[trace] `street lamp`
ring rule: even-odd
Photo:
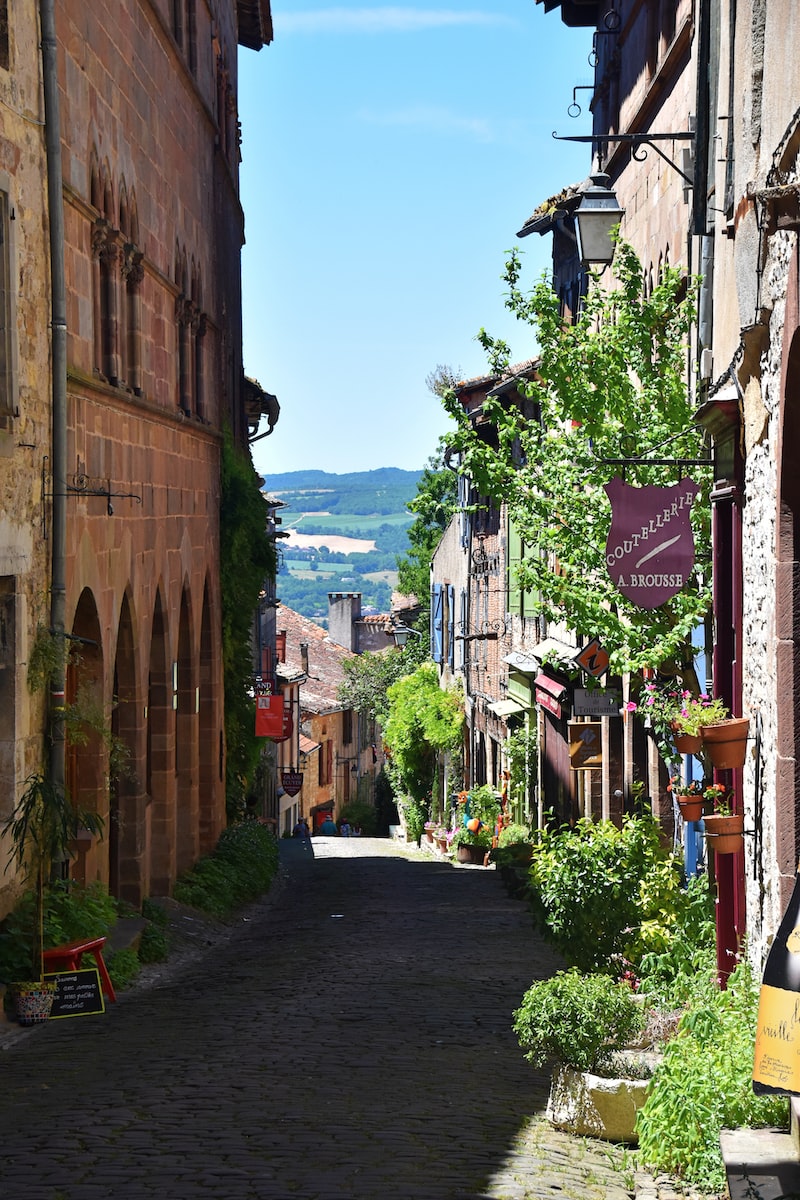
[[[624,213],[610,184],[610,177],[602,172],[590,177],[590,184],[583,189],[580,203],[574,214],[579,256],[583,267],[588,268],[593,265],[609,266],[613,259],[615,247],[610,235],[611,231],[620,221]]]
[[[395,642],[396,647],[401,649],[405,647],[410,636],[421,638],[422,634],[416,630],[406,625],[401,622],[392,626],[391,632]]]

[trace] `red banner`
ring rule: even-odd
[[[628,485],[618,476],[604,486],[612,506],[612,520],[606,546],[606,562],[610,577],[620,592],[638,606],[647,609],[656,609],[684,589],[694,564],[695,549],[690,520],[690,508],[700,487],[689,478],[683,478],[678,484],[668,487],[651,485],[640,487]]]
[[[283,736],[284,720],[284,704],[282,694],[276,695],[256,695],[255,733],[257,737],[269,737],[279,739]]]

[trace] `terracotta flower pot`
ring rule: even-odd
[[[457,847],[456,857],[458,862],[465,864],[479,865],[483,865],[489,848],[485,846],[465,843],[459,843]]]
[[[673,740],[678,753],[691,755],[699,753],[702,747],[702,738],[698,735],[693,735],[681,732],[674,721],[672,727]]]
[[[703,811],[703,799],[699,796],[679,796],[676,797],[682,817],[684,821],[691,822],[697,821],[701,819]]]
[[[749,728],[749,718],[732,718],[705,726],[702,731],[703,739],[703,748],[708,754],[714,766],[718,769],[738,769],[744,765],[746,754],[746,747]]]
[[[743,813],[729,815],[709,814],[704,819],[706,837],[712,849],[718,854],[729,854],[736,853],[743,848]]]

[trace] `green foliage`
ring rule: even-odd
[[[491,786],[485,784],[473,788],[466,792],[459,793],[457,815],[457,829],[452,845],[467,844],[483,846],[490,846],[493,839],[495,827],[500,811],[500,798]],[[467,820],[480,822],[480,829],[473,831],[466,827]]]
[[[423,639],[410,637],[406,647],[380,653],[368,652],[342,662],[344,677],[338,689],[338,699],[342,705],[364,714],[371,720],[383,720],[387,714],[389,705],[388,688],[399,679],[412,672],[420,662],[420,655],[424,656]]]
[[[141,966],[140,957],[133,948],[128,947],[115,951],[108,956],[107,968],[115,990],[122,990],[132,984],[140,974]]]
[[[714,909],[714,896],[706,877],[698,876],[688,880],[683,903],[678,907],[667,945],[661,949],[645,953],[637,967],[642,991],[648,1001],[664,1009],[677,1009],[688,1003],[697,992],[698,981],[716,980],[716,939]]]
[[[609,821],[580,820],[574,829],[564,828],[554,833],[542,830],[534,846],[529,876],[529,893],[536,926],[560,951],[568,962],[585,970],[615,971],[623,960],[638,965],[644,954],[668,948],[678,913],[686,903],[686,894],[681,888],[682,869],[677,857],[662,846],[658,825],[650,814],[625,818],[621,830]]]
[[[616,982],[604,974],[586,974],[573,969],[557,973],[547,980],[534,982],[524,995],[521,1006],[514,1014],[514,1029],[527,1060],[539,1068],[554,1059],[580,1070],[598,1072],[614,1052],[624,1048],[643,1025],[643,1010],[629,984]]]
[[[226,754],[226,796],[229,818],[239,815],[244,811],[248,781],[252,778],[260,752],[259,743],[255,736],[255,703],[249,693],[253,678],[252,644],[253,623],[260,593],[268,576],[274,577],[276,562],[274,547],[266,535],[266,511],[258,477],[248,456],[235,446],[230,431],[225,431],[221,461],[220,555]]]
[[[45,891],[43,898],[43,946],[50,947],[78,939],[108,935],[114,925],[117,915],[116,903],[102,884],[96,882],[85,889],[69,879],[53,882]],[[39,973],[34,952],[38,941],[36,893],[29,891],[3,922],[0,940],[0,979],[7,983],[37,978]]]
[[[498,836],[498,844],[501,849],[511,845],[519,845],[530,843],[531,839],[531,833],[527,826],[513,822],[502,828]]]
[[[410,798],[401,801],[405,822],[406,834],[409,841],[419,842],[423,832],[425,823],[429,816],[428,807]]]
[[[358,826],[364,836],[375,836],[377,829],[377,812],[375,806],[368,802],[354,800],[344,805],[339,813],[341,822],[345,820],[354,828]]]
[[[163,924],[149,920],[141,934],[138,947],[138,957],[142,964],[161,962],[167,959],[170,947],[170,939],[167,931]]]
[[[719,1146],[720,1130],[725,1127],[786,1125],[788,1121],[787,1100],[779,1096],[754,1096],[751,1083],[758,998],[759,990],[748,964],[741,964],[729,978],[727,990],[719,991],[712,980],[698,980],[690,1010],[681,1019],[676,1036],[667,1044],[664,1059],[654,1075],[652,1090],[637,1120],[640,1159],[652,1169],[676,1175],[704,1191],[717,1192],[725,1188],[725,1173]]]
[[[458,498],[457,474],[445,466],[446,441],[440,438],[437,454],[430,457],[418,483],[417,494],[408,506],[415,518],[408,530],[409,551],[405,557],[398,559],[398,587],[405,595],[415,595],[424,607],[430,591],[430,563],[434,552],[457,506]]]
[[[684,646],[710,605],[710,587],[699,566],[680,594],[653,610],[640,608],[617,591],[606,569],[605,550],[611,508],[604,487],[612,472],[603,460],[646,455],[668,441],[670,457],[698,458],[701,435],[693,421],[693,398],[686,394],[685,367],[690,331],[695,317],[692,288],[676,269],[664,268],[650,293],[643,293],[643,270],[631,247],[619,241],[615,258],[616,290],[610,291],[595,283],[584,300],[574,325],[565,326],[551,284],[543,279],[529,294],[520,290],[520,257],[513,251],[506,265],[507,305],[517,318],[531,325],[540,351],[537,379],[519,384],[519,403],[496,398],[485,402],[484,413],[498,431],[495,446],[477,432],[453,390],[445,393],[444,404],[458,428],[449,443],[460,456],[460,466],[485,496],[507,501],[510,518],[529,552],[520,565],[520,585],[537,592],[542,616],[580,631],[590,630],[609,648],[614,672],[658,665],[677,654],[682,659]],[[710,551],[710,471],[697,467],[692,472],[702,488],[690,511],[699,565],[707,561]],[[626,482],[637,486],[675,483],[674,467],[648,466],[644,460],[626,467]],[[510,348],[481,331],[481,339],[498,376],[509,374]]]
[[[268,890],[277,871],[278,863],[277,841],[267,828],[256,820],[245,820],[227,828],[222,834],[213,852],[203,858],[177,880],[172,894],[178,902],[195,907],[219,917],[226,917],[249,901],[256,898]]]
[[[427,662],[420,665],[414,672],[399,679],[388,688],[389,714],[384,726],[384,739],[390,750],[392,767],[396,771],[403,791],[419,803],[430,797],[439,754],[457,751],[460,746],[464,717],[459,698],[454,692],[443,691],[439,686],[437,669],[433,663]]]
[[[538,751],[538,741],[535,730],[522,727],[510,733],[506,743],[506,749],[510,776],[508,790],[508,798],[513,808],[517,813],[527,814],[534,780],[535,780]]]

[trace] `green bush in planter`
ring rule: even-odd
[[[524,995],[521,1005],[514,1014],[514,1030],[527,1059],[535,1066],[543,1066],[553,1059],[580,1070],[599,1073],[615,1052],[625,1048],[644,1025],[644,1012],[628,983],[620,983],[603,974],[584,974],[575,969],[560,972],[546,980],[534,982]]]
[[[533,847],[528,890],[535,924],[571,965],[587,971],[619,972],[621,959],[637,967],[643,954],[667,948],[678,912],[686,902],[682,887],[683,870],[680,860],[662,844],[659,826],[650,814],[626,817],[620,830],[611,821],[580,820],[574,829],[565,827],[555,832],[541,830]]]
[[[726,991],[719,990],[713,978],[698,978],[691,1005],[680,1021],[676,1035],[667,1043],[662,1064],[656,1069],[650,1093],[637,1118],[640,1159],[647,1167],[675,1175],[705,1192],[717,1192],[725,1189],[725,1173],[719,1142],[721,1128],[788,1125],[788,1102],[784,1096],[754,1096],[751,1083],[759,987],[747,962],[742,964],[731,974]]]
[[[529,829],[524,825],[517,823],[511,823],[501,829],[498,838],[498,844],[501,849],[512,845],[520,845],[530,843],[531,837]]]

